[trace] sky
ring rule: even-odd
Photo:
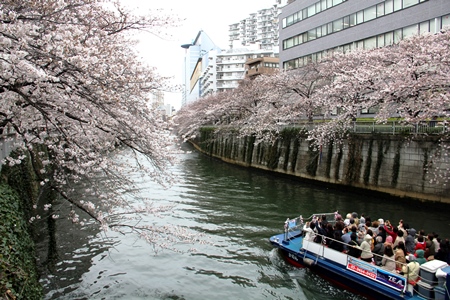
[[[187,0],[165,0],[161,1],[143,0],[122,0],[123,4],[133,8],[137,8],[141,13],[149,10],[158,9],[163,9],[169,13],[178,16],[178,18],[183,19],[181,26],[174,28],[167,28],[167,32],[172,36],[170,38],[162,39],[149,33],[143,33],[139,35],[140,42],[138,46],[138,50],[141,54],[144,60],[158,69],[159,74],[173,78],[172,83],[181,85],[182,64],[185,51],[180,45],[190,43],[196,38],[199,31],[202,30],[208,35],[215,44],[223,49],[228,49],[228,29],[230,24],[236,23],[261,9],[269,8],[277,2],[274,0],[235,0],[219,1],[197,0],[185,1]],[[165,93],[165,102],[172,105],[178,110],[181,105],[181,93]]]

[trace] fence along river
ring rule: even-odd
[[[190,145],[182,144],[184,153],[179,154],[179,163],[172,169],[181,179],[167,190],[147,178],[141,182],[142,192],[157,205],[174,204],[173,212],[150,221],[165,224],[188,226],[190,230],[203,233],[208,244],[178,245],[183,253],[166,251],[155,254],[149,245],[132,235],[123,236],[112,232],[100,233],[92,223],[80,228],[63,218],[57,220],[58,261],[53,268],[45,268],[41,280],[46,292],[46,299],[300,299],[362,299],[361,297],[331,286],[308,269],[296,269],[287,264],[268,242],[269,237],[282,231],[287,217],[309,216],[313,213],[338,210],[343,214],[353,211],[370,215],[372,219],[385,218],[395,223],[402,219],[416,229],[439,232],[443,237],[450,237],[450,222],[448,218],[448,208],[435,208],[431,205],[397,199],[385,199],[369,194],[357,194],[273,176],[269,174],[225,164],[194,151]],[[37,245],[38,251],[46,252],[47,242],[45,238]]]

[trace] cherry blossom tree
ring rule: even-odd
[[[317,144],[323,144],[331,140],[339,140],[345,137],[354,119],[360,111],[375,108],[375,121],[382,123],[391,118],[397,118],[402,124],[413,125],[439,117],[445,119],[449,117],[450,102],[448,98],[449,90],[449,32],[445,30],[441,33],[419,35],[406,39],[395,45],[378,49],[353,51],[347,54],[336,54],[320,63],[320,74],[325,77],[332,78],[329,84],[315,94],[316,101],[322,103],[320,107],[329,108],[324,113],[330,117],[332,109],[340,112],[326,124],[317,127],[311,133],[311,139],[315,140]]]
[[[239,132],[240,136],[254,135],[257,142],[265,141],[274,141],[285,124],[291,124],[296,121],[306,119],[311,122],[314,114],[319,110],[312,97],[318,86],[323,85],[325,81],[319,75],[316,64],[312,64],[301,70],[288,72],[278,72],[274,74],[258,76],[254,79],[244,79],[237,88],[226,93],[217,93],[207,98],[200,99],[183,108],[177,115],[176,121],[181,132],[187,136],[203,124],[204,118],[207,114],[202,110],[208,108],[208,114],[215,114],[215,122],[209,125],[217,125],[217,131],[223,134],[228,130]],[[198,121],[198,117],[203,118]]]
[[[165,78],[159,76],[155,70],[138,59],[138,54],[133,49],[136,42],[131,33],[144,30],[158,36],[164,34],[167,26],[179,22],[176,18],[158,11],[143,15],[133,14],[115,0],[57,0],[37,1],[3,0],[0,5],[0,97],[0,127],[14,129],[18,149],[28,150],[41,186],[56,192],[71,205],[80,209],[100,223],[105,228],[129,228],[140,233],[150,228],[130,226],[122,222],[124,216],[136,213],[154,213],[157,209],[148,204],[139,207],[128,201],[126,194],[133,190],[134,184],[130,173],[140,170],[162,183],[170,183],[171,176],[166,167],[173,161],[168,149],[172,142],[160,114],[150,108],[149,98],[152,92],[170,89]],[[9,158],[4,162],[11,166],[20,163],[25,156]],[[82,222],[82,218],[73,209],[71,216],[74,222]]]
[[[324,108],[320,107],[321,103],[315,100],[314,95],[322,86],[326,84],[329,78],[319,73],[318,64],[314,62],[311,62],[302,68],[289,71],[280,72],[275,84],[281,97],[286,98],[287,104],[285,107],[286,109],[280,113],[280,117],[284,116],[284,122],[289,123],[295,122],[295,120],[308,120],[308,122],[313,123],[314,115],[321,114]]]
[[[450,30],[445,29],[436,34],[417,35],[401,41],[396,45],[370,50],[356,50],[346,53],[334,53],[317,63],[311,63],[299,70],[283,71],[271,76],[260,76],[253,80],[245,80],[240,87],[220,99],[216,98],[221,104],[215,102],[216,115],[225,115],[227,110],[239,111],[236,118],[227,124],[227,128],[232,128],[241,135],[255,135],[260,140],[272,140],[277,137],[280,127],[276,125],[282,123],[295,125],[302,120],[311,123],[317,114],[323,115],[324,122],[314,122],[314,128],[308,131],[308,139],[317,147],[333,142],[341,143],[347,136],[354,122],[362,110],[375,110],[374,120],[382,124],[392,117],[404,124],[412,126],[438,118],[447,127],[450,115],[449,93],[450,89]],[[449,131],[441,132],[441,141],[442,153],[448,152]],[[438,181],[448,182],[449,177],[448,170],[440,170]],[[195,116],[195,107],[187,107],[179,115],[180,119],[188,111]],[[193,118],[189,120],[190,131],[201,124]],[[194,106],[202,108],[202,98]],[[218,130],[223,130],[224,124],[217,123]]]

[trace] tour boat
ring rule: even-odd
[[[421,265],[419,279],[413,282],[406,277],[396,272],[390,272],[376,265],[351,256],[343,252],[337,251],[328,247],[323,243],[305,240],[303,226],[308,220],[312,220],[319,216],[326,215],[328,221],[333,223],[335,213],[319,213],[305,219],[301,216],[294,219],[287,219],[284,226],[284,232],[270,237],[270,243],[279,249],[286,261],[296,267],[303,268],[309,268],[325,279],[340,287],[370,299],[429,299],[450,300],[450,266],[445,262],[437,260],[431,260]]]

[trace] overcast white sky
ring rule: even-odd
[[[223,49],[228,49],[228,26],[245,18],[250,14],[264,8],[269,8],[275,4],[276,0],[233,0],[221,1],[199,0],[164,0],[160,1],[144,0],[123,0],[123,3],[134,8],[138,7],[141,12],[151,9],[157,9],[162,8],[179,16],[180,19],[185,19],[180,27],[176,28],[168,29],[172,36],[171,40],[163,40],[155,37],[150,34],[142,34],[140,40],[142,41],[139,49],[146,61],[158,68],[158,72],[163,75],[173,77],[174,83],[181,84],[182,63],[184,55],[184,50],[180,45],[192,42],[195,38],[200,30],[203,30],[212,40],[217,45]],[[172,104],[178,110],[181,103],[181,94],[166,94],[166,102]]]

